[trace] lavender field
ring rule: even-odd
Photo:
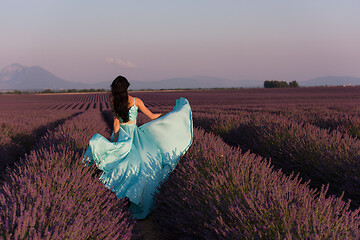
[[[128,202],[124,199],[119,199],[98,180],[99,173],[95,167],[83,166],[82,156],[92,135],[98,133],[109,138],[111,133],[112,117],[107,93],[30,95],[0,95],[0,236],[5,239],[266,239],[360,239],[360,87],[326,87],[321,88],[195,90],[187,91],[133,92],[129,94],[141,98],[152,112],[170,112],[178,97],[188,98],[193,111],[194,131],[193,143],[178,165],[155,194],[157,209],[145,220],[135,221],[127,210]],[[143,114],[139,114],[138,126],[148,121]]]

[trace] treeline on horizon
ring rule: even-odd
[[[288,83],[285,81],[269,80],[265,80],[264,83],[264,88],[296,88],[300,87],[298,83],[294,80],[294,81]]]
[[[79,93],[100,92],[110,92],[110,89],[105,89],[101,88],[103,89],[78,89],[58,90],[46,89],[42,91],[34,90],[35,91],[28,90],[20,91],[22,90],[17,90],[0,92],[0,96],[2,94],[37,94],[58,93]],[[244,89],[241,87],[233,87],[229,88],[186,88],[166,89],[138,89],[134,90],[129,88],[129,92],[134,91],[156,91],[177,90],[200,90],[221,89]]]
[[[37,90],[32,91],[30,90],[23,90],[25,91],[17,90],[3,92],[0,92],[0,94],[37,94],[56,93],[72,93],[91,92],[106,92],[110,91],[105,89],[101,88],[103,89],[76,89],[58,90],[46,89],[41,91]]]
[[[0,92],[0,96],[2,94],[38,94],[59,93],[80,93],[103,92],[108,92],[111,90],[109,89],[100,88],[102,89],[96,89],[90,88],[92,89],[77,89],[57,90],[47,89],[40,91],[42,90],[16,90]],[[292,81],[288,83],[286,81],[270,80],[265,80],[264,83],[264,88],[299,88],[300,86],[296,80]],[[140,89],[132,90],[134,89],[129,89],[130,93],[132,91],[153,91],[176,90],[208,90],[231,89],[243,89],[243,87],[231,87],[229,88],[187,88],[165,89]],[[327,88],[327,85],[323,86]]]

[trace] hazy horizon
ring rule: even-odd
[[[333,0],[305,1],[237,1],[233,0],[220,2],[213,0],[171,2],[163,0],[127,2],[113,1],[73,1],[51,2],[43,0],[28,1],[22,0],[5,0],[0,3],[0,7],[3,11],[0,17],[0,24],[2,31],[0,69],[15,62],[29,67],[37,65],[66,80],[87,83],[106,81],[121,73],[132,81],[154,81],[172,78],[198,76],[208,76],[236,80],[261,80],[268,79],[305,81],[313,78],[332,75],[360,77],[360,70],[357,65],[360,59],[360,50],[357,45],[360,40],[360,31],[357,25],[360,21],[358,12],[360,2],[353,0],[337,1]]]

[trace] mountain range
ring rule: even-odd
[[[28,67],[15,63],[4,68],[0,73],[0,89],[7,90],[11,90],[15,89],[20,90],[32,90],[55,89],[68,89],[73,88],[77,89],[86,88],[87,84],[78,83],[64,80],[56,76],[42,68],[38,66]]]
[[[54,90],[67,89],[102,89],[109,89],[112,80],[92,84],[69,81],[60,78],[38,66],[27,67],[17,63],[14,63],[4,68],[0,73],[0,90],[39,90],[50,89]],[[244,81],[236,81],[205,76],[194,76],[196,77],[182,78],[175,78],[158,81],[131,81],[130,89],[134,90],[145,89],[167,89],[190,88],[222,88],[241,87],[245,88],[256,87],[263,87],[263,81],[256,81],[252,80]],[[312,79],[307,81],[299,82],[299,86],[325,86],[350,85],[360,85],[360,78],[357,78],[345,76],[329,76]]]
[[[354,85],[360,85],[360,78],[357,78],[349,76],[327,76],[323,77],[320,77],[316,78],[306,81],[299,83],[302,86],[335,86]]]

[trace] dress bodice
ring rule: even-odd
[[[138,114],[138,109],[136,105],[135,104],[135,97],[134,100],[133,104],[130,108],[128,112],[129,117],[129,121],[136,121]],[[119,121],[122,122],[123,122],[122,118],[120,117],[119,116]]]

